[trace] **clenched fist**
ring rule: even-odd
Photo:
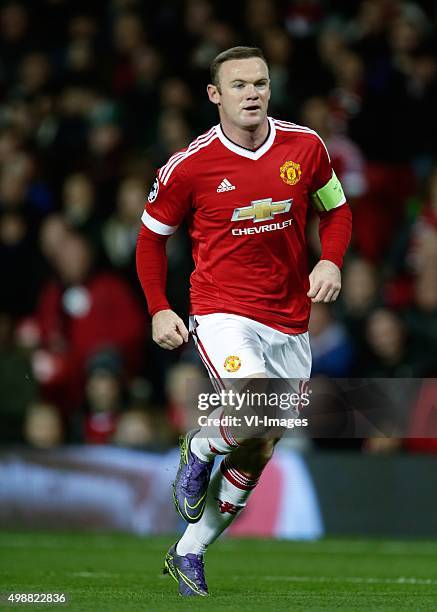
[[[307,294],[313,303],[320,302],[328,303],[336,301],[341,289],[341,272],[337,265],[328,260],[320,260],[315,266],[309,276],[310,288]]]
[[[152,338],[160,347],[168,350],[172,350],[180,346],[184,342],[188,342],[189,333],[183,321],[174,311],[168,309],[157,312],[152,319]]]

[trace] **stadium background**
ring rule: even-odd
[[[344,266],[342,296],[334,306],[314,304],[310,325],[315,374],[337,377],[437,377],[437,134],[437,82],[436,11],[434,3],[373,0],[358,2],[312,0],[221,2],[202,0],[148,3],[132,0],[84,3],[59,0],[1,3],[0,18],[0,429],[2,476],[0,515],[3,525],[105,527],[145,533],[176,528],[175,516],[158,529],[153,521],[168,506],[166,493],[176,460],[172,454],[179,432],[184,429],[184,381],[197,377],[202,369],[191,346],[170,353],[157,348],[151,341],[146,307],[134,270],[135,243],[145,198],[158,166],[218,119],[205,94],[209,61],[220,51],[236,44],[261,45],[270,64],[272,91],[270,115],[311,126],[324,137],[354,213],[353,243]],[[315,440],[285,451],[281,461],[298,461],[316,499],[311,533],[296,532],[280,518],[265,535],[313,537],[329,532],[429,535],[436,527],[430,508],[437,488],[430,482],[437,446],[432,439],[371,438],[355,440]],[[104,523],[104,486],[116,464],[140,499],[155,504],[145,519],[133,511],[147,509],[139,503],[131,509],[139,523]],[[183,230],[169,240],[169,297],[175,310],[186,317],[191,253]],[[86,478],[98,463],[102,497],[80,523],[75,523],[82,500],[56,508],[56,495],[69,475],[86,474],[76,486],[91,491],[94,483]],[[310,218],[310,262],[318,260],[316,219]],[[163,484],[163,498],[144,490],[146,480]],[[282,499],[282,513],[294,500]],[[281,464],[271,468],[280,480]],[[39,500],[45,511],[34,512]],[[41,470],[55,470],[45,479]],[[159,470],[147,475],[159,460]]]

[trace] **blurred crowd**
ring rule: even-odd
[[[200,375],[201,368],[192,346],[170,353],[158,349],[151,340],[149,318],[135,272],[135,245],[145,198],[157,169],[172,154],[218,120],[205,92],[210,62],[218,52],[237,44],[261,46],[269,62],[272,91],[270,115],[312,127],[324,138],[354,213],[353,242],[344,266],[342,298],[333,306],[314,304],[310,325],[315,374],[337,377],[437,377],[437,10],[434,3],[397,0],[247,0],[237,3],[226,0],[163,0],[154,4],[133,0],[92,1],[34,0],[27,2],[2,2],[0,6],[0,383],[0,441],[49,448],[66,442],[107,443],[146,448],[166,448],[184,427],[183,399],[185,382]],[[188,238],[182,229],[169,242],[169,298],[176,312],[188,316],[188,280],[192,265]],[[309,219],[310,264],[319,256],[316,215]]]

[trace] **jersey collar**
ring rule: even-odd
[[[225,135],[220,124],[215,126],[215,130],[219,139],[224,146],[231,151],[243,157],[254,160],[257,160],[263,156],[271,147],[274,141],[276,133],[274,122],[269,116],[268,119],[270,126],[270,132],[268,137],[264,143],[256,151],[251,151],[232,142]]]

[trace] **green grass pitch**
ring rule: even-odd
[[[70,598],[68,606],[0,605],[0,609],[81,610],[89,612],[134,610],[155,612],[179,610],[248,611],[316,610],[357,611],[385,610],[437,611],[437,542],[367,539],[327,539],[312,543],[264,540],[237,540],[224,538],[211,547],[206,556],[206,571],[211,597],[183,599],[177,595],[177,584],[168,576],[161,575],[164,554],[175,539],[164,537],[137,537],[119,534],[93,534],[0,532],[0,592],[67,592]]]

